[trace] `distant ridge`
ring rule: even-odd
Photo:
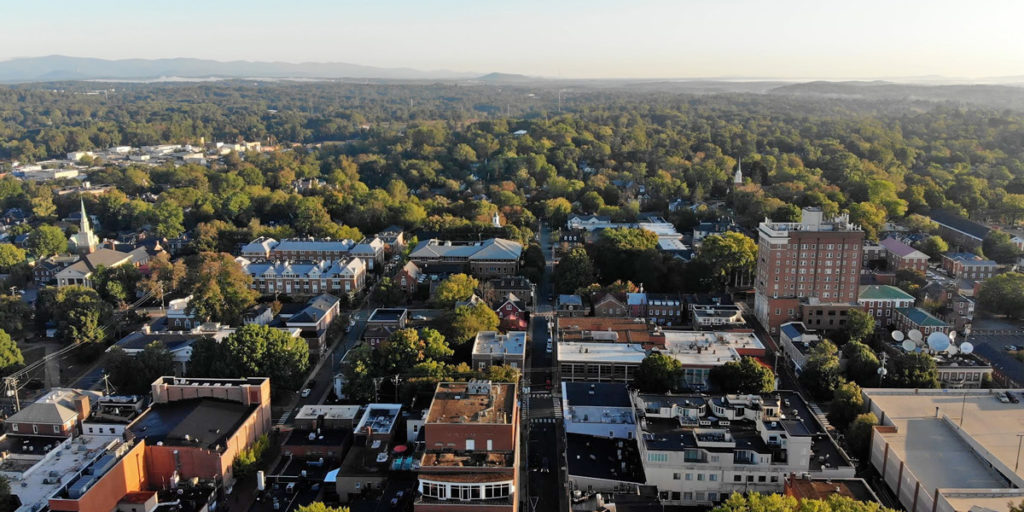
[[[20,82],[111,79],[116,80],[144,80],[168,77],[191,79],[208,78],[257,78],[338,79],[342,78],[418,80],[429,79],[461,79],[478,78],[479,74],[454,72],[445,70],[427,71],[404,68],[385,68],[337,62],[327,63],[308,62],[304,63],[233,61],[224,62],[212,60],[185,58],[161,59],[134,59],[114,60],[53,55],[42,57],[18,58],[0,62],[0,82]]]

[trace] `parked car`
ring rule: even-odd
[[[411,318],[415,321],[427,321],[427,317],[423,315],[415,315]]]
[[[306,398],[310,396],[312,389],[307,387],[308,388],[303,389],[300,395],[301,395],[302,398]]]

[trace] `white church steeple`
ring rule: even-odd
[[[738,161],[738,165],[733,179],[734,185],[738,186],[743,184],[742,163],[742,158],[740,157]]]
[[[99,242],[92,229],[84,204],[84,200],[80,200],[80,223],[79,232],[72,236],[70,240],[72,248],[77,252],[83,254],[88,254],[94,252]]]

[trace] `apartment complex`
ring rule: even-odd
[[[350,258],[357,258],[362,260],[367,269],[372,270],[383,263],[385,247],[385,242],[379,237],[368,238],[358,243],[350,239],[339,240],[307,238],[275,240],[269,237],[260,237],[241,247],[241,257],[255,261],[271,260],[276,261],[282,260],[299,261],[344,260]]]
[[[929,259],[928,255],[908,245],[902,241],[892,237],[881,240],[880,245],[885,248],[886,256],[889,271],[908,270],[924,273],[926,272]]]
[[[460,383],[439,383],[437,387],[423,426],[425,445],[418,476],[420,494],[415,503],[416,512],[445,512],[453,510],[472,512],[516,512],[518,508],[519,460],[519,410],[515,384],[484,381],[472,381]]]
[[[859,286],[859,275],[863,254],[862,247],[864,232],[850,222],[846,214],[826,221],[820,208],[804,208],[800,222],[762,222],[759,226],[757,276],[755,283],[755,313],[759,321],[771,334],[777,334],[780,324],[804,317],[804,322],[808,324],[807,314],[800,314],[804,305],[818,306],[818,310],[844,310],[856,304]],[[838,328],[845,324],[845,319],[835,318],[831,325],[824,323],[823,328]]]
[[[411,252],[409,257],[419,268],[428,273],[442,270],[460,272],[468,272],[477,277],[497,277],[518,275],[519,264],[523,249],[519,243],[505,239],[493,238],[479,242],[457,242],[432,239],[420,242]]]
[[[985,259],[971,253],[945,253],[942,258],[942,267],[948,272],[950,276],[956,279],[968,279],[974,281],[983,281],[999,273],[1000,267],[995,261]]]
[[[362,259],[352,257],[340,260],[327,259],[305,262],[280,261],[276,262],[253,262],[241,257],[236,260],[253,280],[251,287],[263,294],[269,295],[280,294],[306,296],[314,296],[324,293],[352,295],[363,290],[366,283],[366,266]]]

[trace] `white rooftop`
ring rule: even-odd
[[[510,331],[506,334],[501,334],[494,331],[482,331],[477,334],[473,349],[473,354],[503,354],[524,355],[526,344],[526,332],[522,331]]]
[[[295,420],[315,419],[323,415],[327,419],[355,419],[361,407],[357,405],[327,405],[319,404],[317,405],[309,405],[303,406],[295,416]]]
[[[29,455],[9,454],[0,465],[0,473],[10,479],[11,492],[19,497],[23,504],[17,511],[39,510],[48,505],[48,500],[83,469],[97,459],[108,453],[107,448],[122,441],[100,436],[80,436],[72,441],[68,440],[42,457]],[[35,462],[31,467],[24,467]]]

